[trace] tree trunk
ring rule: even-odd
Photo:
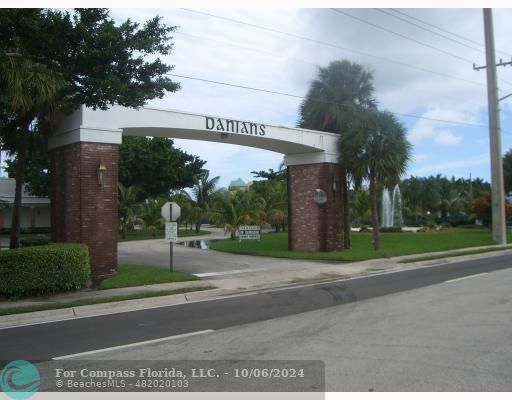
[[[15,196],[12,213],[11,231],[10,240],[10,249],[20,248],[20,224],[22,200],[22,191],[24,180],[24,172],[26,161],[29,140],[28,131],[29,124],[25,124],[22,128],[19,135],[18,142],[16,172],[16,177]]]
[[[343,205],[343,232],[344,230],[343,245],[344,249],[351,249],[351,236],[350,215],[348,193],[348,182],[346,170],[342,167],[341,176],[341,185]]]
[[[201,222],[202,221],[197,221],[195,227],[196,233],[199,233],[200,232]]]
[[[371,206],[372,222],[373,234],[372,232],[374,250],[376,251],[380,249],[380,245],[379,226],[378,218],[377,195],[377,186],[376,177],[371,172],[370,177],[370,185],[369,187],[371,199]]]

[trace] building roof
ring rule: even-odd
[[[245,187],[246,185],[246,184],[241,178],[237,178],[239,179],[230,182],[229,187]]]
[[[12,204],[14,203],[15,191],[15,186],[16,182],[15,179],[3,177],[0,177],[0,201],[5,202]],[[28,193],[26,189],[26,184],[23,188],[22,201],[22,205],[46,205],[50,203],[49,198],[45,197],[34,196]]]

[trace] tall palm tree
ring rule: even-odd
[[[200,231],[201,224],[203,219],[206,215],[208,211],[210,201],[213,195],[216,191],[216,187],[220,177],[218,176],[210,179],[209,174],[209,170],[203,170],[198,177],[196,185],[194,186],[192,190],[195,197],[195,201],[196,227],[195,225],[196,233]]]
[[[36,122],[42,124],[50,122],[54,116],[55,106],[54,101],[60,89],[64,86],[62,76],[47,69],[44,65],[28,60],[20,54],[14,53],[0,58],[0,91],[7,100],[9,108],[8,112],[11,122],[12,132],[16,138],[14,151],[17,155],[15,197],[13,207],[11,229],[10,248],[17,248],[20,244],[20,218],[22,194],[25,167],[29,144],[31,125]]]
[[[320,68],[317,79],[313,81],[307,94],[300,108],[300,120],[298,125],[303,128],[325,131],[340,134],[357,128],[352,122],[362,110],[373,109],[376,105],[373,95],[374,88],[372,74],[366,71],[363,66],[345,60],[331,62],[327,68]],[[350,165],[341,157],[340,162],[342,182],[340,182],[342,191],[344,212],[344,248],[350,248],[350,225],[348,195],[349,180],[348,176]]]
[[[341,135],[339,143],[340,157],[351,165],[351,172],[356,180],[368,179],[369,183],[373,233],[373,243],[375,251],[380,248],[379,224],[377,197],[378,186],[390,186],[398,183],[400,176],[405,172],[407,163],[410,158],[411,146],[406,137],[406,131],[402,124],[390,112],[368,111],[363,117],[357,120],[358,129],[350,130]]]

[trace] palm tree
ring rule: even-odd
[[[265,181],[256,182],[251,186],[250,191],[256,192],[265,202],[264,210],[266,222],[270,225],[275,228],[277,233],[281,228],[284,231],[288,221],[288,200],[287,185],[285,181],[279,180],[269,180]]]
[[[28,60],[20,54],[14,53],[0,59],[0,91],[7,99],[9,110],[5,110],[9,113],[11,131],[16,139],[15,148],[11,151],[17,153],[15,197],[13,206],[10,244],[10,248],[17,248],[20,244],[20,216],[25,167],[29,144],[31,126],[36,120],[39,125],[50,122],[53,118],[55,107],[54,101],[59,91],[63,86],[63,80],[61,76],[47,69],[44,65]]]
[[[161,209],[166,200],[164,199],[146,199],[142,204],[141,209],[141,213],[140,217],[144,222],[146,229],[154,233],[164,225],[165,221],[161,215]]]
[[[203,170],[199,176],[196,184],[193,188],[193,193],[195,197],[195,205],[196,227],[195,225],[196,233],[200,231],[201,224],[203,219],[206,215],[208,211],[210,201],[213,195],[216,191],[216,187],[220,177],[218,176],[210,179],[208,170]]]
[[[380,248],[379,224],[377,197],[378,186],[391,186],[399,181],[399,177],[405,172],[407,163],[410,158],[411,145],[406,138],[406,131],[402,124],[389,112],[368,111],[361,118],[356,121],[359,127],[353,130],[349,130],[340,136],[339,146],[340,158],[345,160],[351,167],[351,173],[356,181],[365,179],[369,181],[373,235],[373,243],[375,251]]]
[[[298,125],[303,128],[325,131],[340,134],[354,129],[352,122],[361,111],[375,108],[375,101],[372,96],[374,88],[372,82],[373,78],[371,74],[365,70],[363,66],[345,60],[331,62],[327,68],[320,68],[317,79],[313,81],[307,94],[300,108],[300,120]],[[340,157],[340,162],[342,181],[341,186],[344,210],[344,248],[350,248],[350,225],[348,195],[348,189],[349,183],[348,176],[350,164],[346,163],[344,159]]]
[[[236,240],[236,233],[241,225],[250,224],[264,224],[264,212],[265,202],[263,198],[253,191],[250,190],[246,192],[240,191],[232,192],[226,191],[217,193],[212,202],[212,207],[208,213],[209,217],[217,223],[224,225],[225,233],[229,233],[232,240]]]
[[[189,224],[191,225],[196,222],[194,208],[192,204],[192,200],[189,194],[184,190],[178,190],[171,192],[170,200],[176,202],[180,206],[181,210],[181,214],[179,218],[180,225],[184,223],[187,232],[189,228]]]
[[[137,218],[138,204],[138,195],[141,189],[135,186],[126,187],[119,182],[118,185],[118,210],[119,222],[121,230],[121,236],[123,239],[126,238],[126,234],[127,230],[131,229],[136,222]]]

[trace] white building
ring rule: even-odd
[[[21,228],[37,228],[50,227],[50,200],[46,197],[39,197],[33,196],[26,192],[26,188],[24,187],[22,198],[22,203],[21,218],[20,222]],[[0,177],[0,229],[6,228],[10,228],[12,217],[12,207],[14,203],[15,191],[15,179]]]

